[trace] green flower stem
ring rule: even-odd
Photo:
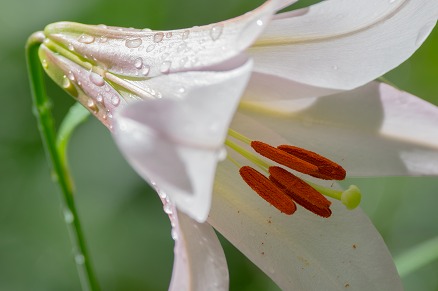
[[[36,33],[29,38],[26,47],[26,52],[27,62],[33,101],[34,111],[38,122],[38,126],[43,142],[46,153],[51,163],[54,177],[57,181],[61,189],[64,209],[64,217],[69,231],[75,254],[75,259],[82,288],[85,290],[96,291],[100,289],[92,268],[90,257],[86,247],[85,239],[75,205],[74,197],[73,182],[70,176],[65,153],[66,147],[66,143],[71,132],[78,123],[84,119],[85,114],[78,114],[74,112],[68,116],[78,115],[77,119],[70,119],[61,131],[63,132],[57,142],[53,118],[51,112],[51,104],[46,94],[44,85],[43,72],[38,55],[38,48],[45,37],[40,33]]]
[[[438,259],[438,237],[435,237],[416,246],[399,256],[395,258],[395,262],[398,271],[401,277],[405,276],[430,263]]]

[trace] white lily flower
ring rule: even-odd
[[[285,290],[338,290],[350,287],[356,290],[401,290],[401,284],[389,253],[380,235],[360,210],[348,211],[339,201],[352,208],[356,207],[358,191],[353,187],[344,192],[312,184],[320,192],[336,199],[314,198],[300,203],[318,216],[299,208],[291,218],[280,212],[294,213],[295,203],[286,195],[285,180],[270,173],[277,184],[270,182],[244,166],[256,164],[268,172],[284,150],[262,145],[263,149],[252,147],[271,162],[251,152],[250,143],[259,140],[273,145],[292,144],[318,152],[344,165],[349,175],[385,175],[438,174],[438,134],[435,129],[438,124],[438,108],[387,85],[373,82],[358,88],[400,64],[420,46],[435,24],[438,16],[438,5],[435,0],[413,1],[330,0],[305,9],[272,16],[277,11],[295,1],[270,0],[255,10],[236,18],[211,25],[172,31],[156,31],[85,25],[74,23],[56,23],[45,27],[40,54],[43,66],[52,78],[85,106],[111,130],[118,145],[127,159],[142,177],[157,189],[174,228],[175,256],[171,290],[227,290],[228,273],[223,252],[211,225],[218,230]],[[332,173],[323,173],[318,163],[328,163],[332,170],[338,166],[313,153],[300,149],[292,155],[300,158],[304,166],[292,169],[323,179],[339,179]],[[269,196],[273,188],[281,190],[278,197]],[[224,150],[224,142],[228,147],[228,154]],[[298,202],[305,197],[293,197]],[[231,159],[221,162],[227,156]]]

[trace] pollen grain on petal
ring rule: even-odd
[[[308,174],[310,175],[318,173],[318,167],[315,165],[300,158],[290,154],[285,151],[281,150],[270,145],[259,141],[252,141],[251,146],[256,152],[265,157],[289,168],[295,170],[304,174]]]
[[[281,145],[277,147],[277,148],[285,152],[298,158],[314,165],[318,167],[318,171],[315,173],[310,173],[308,174],[317,178],[328,180],[343,180],[346,176],[346,172],[344,168],[338,164],[314,152],[301,148],[295,146],[287,145]]]
[[[283,189],[294,201],[302,206],[308,210],[322,217],[326,218],[331,216],[331,212],[330,208],[331,202],[328,200],[320,193],[314,189],[302,180],[296,176],[286,170],[282,168],[277,166],[269,167],[270,180],[274,182],[277,186]]]
[[[243,166],[239,171],[242,178],[258,195],[282,212],[289,215],[293,214],[296,210],[296,206],[292,198],[275,185],[272,181],[256,170],[248,166]]]

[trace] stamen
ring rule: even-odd
[[[272,181],[267,178],[262,174],[254,169],[248,166],[243,166],[239,171],[241,176],[246,183],[261,197],[282,212],[289,215],[293,214],[296,210],[296,206],[291,197],[290,197],[273,183]]]
[[[269,159],[287,167],[305,174],[310,174],[308,175],[314,174],[318,172],[318,167],[310,163],[292,155],[284,151],[271,146],[268,144],[258,141],[252,141],[251,146],[256,152],[265,157]]]
[[[300,159],[310,163],[318,167],[318,173],[309,173],[309,175],[322,179],[329,180],[341,180],[345,179],[346,173],[345,169],[341,166],[334,162],[314,152],[301,148],[289,145],[281,145],[277,147],[277,148],[299,158]]]
[[[326,218],[331,216],[331,212],[330,208],[331,202],[328,200],[321,194],[298,177],[278,166],[274,166],[269,168],[270,176],[270,180],[274,182],[277,186],[281,188],[296,202],[308,210],[318,215]]]

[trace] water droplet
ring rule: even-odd
[[[147,76],[149,74],[150,70],[150,66],[148,65],[144,65],[143,69],[141,70],[141,74],[145,76]]]
[[[178,234],[176,230],[174,229],[172,229],[171,232],[171,236],[175,241],[178,240]]]
[[[433,22],[426,23],[420,30],[417,36],[415,43],[416,46],[420,46],[426,39],[434,27],[435,26],[435,22],[431,21]]]
[[[105,29],[109,28],[106,26],[108,25],[103,24],[99,24],[98,27]]]
[[[67,209],[64,209],[63,214],[64,214],[64,218],[65,222],[69,224],[73,222],[74,221],[74,217],[72,213],[69,209],[65,208]]]
[[[169,61],[163,61],[160,67],[160,72],[164,74],[169,73],[170,68],[171,66],[171,62]]]
[[[48,64],[46,60],[44,58],[42,61],[42,65],[46,70],[48,68]]]
[[[97,112],[98,110],[98,108],[93,100],[91,98],[87,100],[87,107],[94,112]]]
[[[166,203],[163,207],[164,212],[169,215],[173,214],[172,208],[170,203]]]
[[[256,24],[259,26],[263,26],[264,22],[263,24],[263,20],[260,19],[256,21]]]
[[[143,59],[140,57],[136,59],[135,58],[134,65],[137,69],[141,69],[143,65]]]
[[[173,37],[172,36],[172,31],[171,33],[170,31],[166,33],[166,37],[169,38]]]
[[[178,89],[178,92],[181,94],[185,93],[185,91],[186,91],[184,87],[182,87]]]
[[[90,72],[90,74],[89,78],[91,82],[97,86],[102,86],[106,83],[105,82],[102,76],[100,76],[100,75],[93,72]]]
[[[98,38],[98,42],[103,43],[107,42],[108,40],[109,39],[105,36],[102,36]]]
[[[150,52],[154,50],[155,49],[155,45],[154,44],[150,44],[146,49],[147,52]]]
[[[75,260],[76,264],[81,265],[85,263],[85,258],[83,254],[78,254],[75,256]]]
[[[74,47],[72,43],[70,43],[68,44],[68,48],[70,51],[74,51]]]
[[[180,61],[180,65],[183,66],[188,62],[188,57],[183,57]]]
[[[184,42],[182,42],[182,43],[178,45],[177,50],[177,52],[181,52],[185,50],[187,48],[187,44]]]
[[[76,80],[75,79],[75,77],[72,71],[69,71],[67,75],[68,79],[72,81]]]
[[[226,159],[227,155],[227,151],[226,151],[225,147],[222,147],[222,148],[218,150],[217,155],[218,161],[222,161]]]
[[[65,90],[66,89],[70,87],[72,85],[70,81],[65,74],[63,77],[63,81],[62,86]]]
[[[184,40],[188,38],[190,33],[190,30],[185,30],[182,34],[182,39]]]
[[[139,47],[142,43],[142,40],[140,38],[137,38],[133,39],[127,39],[125,42],[125,46],[129,48],[135,48]]]
[[[93,42],[94,42],[95,38],[93,36],[85,34],[81,34],[83,35],[79,36],[78,41],[82,43],[89,44]]]
[[[221,24],[217,24],[212,27],[210,31],[210,36],[213,41],[216,41],[221,36],[223,29],[223,25]]]
[[[153,31],[149,28],[145,28],[141,30],[144,32],[149,32]]]
[[[333,65],[332,68],[334,70],[338,70],[338,66],[337,65]]]
[[[103,96],[100,94],[99,93],[96,97],[96,100],[101,103],[102,101],[103,103]]]
[[[114,95],[113,97],[112,95],[111,102],[114,106],[118,106],[120,102],[120,98],[116,95]]]
[[[156,43],[158,43],[162,41],[164,37],[164,33],[162,32],[159,32],[155,33],[155,34],[153,38],[153,41]]]
[[[110,86],[108,85],[107,86],[106,85],[104,89],[106,92],[110,92]]]

